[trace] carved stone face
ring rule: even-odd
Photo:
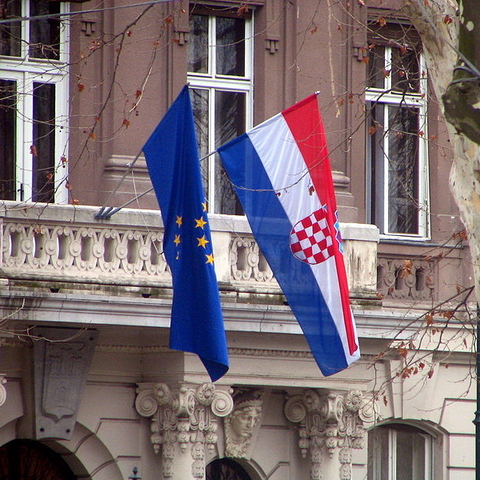
[[[231,423],[231,427],[233,435],[239,440],[248,438],[252,436],[255,424],[258,419],[260,415],[260,408],[253,406],[247,406],[235,411],[232,416]]]

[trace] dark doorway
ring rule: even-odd
[[[242,466],[236,462],[228,458],[219,459],[212,462],[206,467],[206,480],[251,480],[251,478]]]
[[[38,442],[30,440],[14,440],[0,447],[0,480],[76,480],[75,476],[60,455],[44,445]]]

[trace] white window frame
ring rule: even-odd
[[[419,69],[420,67],[419,92],[411,93],[392,90],[392,75],[386,75],[384,81],[384,88],[367,87],[365,94],[366,103],[375,103],[377,107],[384,105],[384,132],[388,132],[388,106],[416,107],[419,111],[419,125],[423,134],[418,136],[419,148],[418,158],[419,164],[418,177],[418,234],[388,232],[388,205],[389,199],[388,184],[388,141],[383,142],[383,165],[382,198],[384,205],[383,218],[377,220],[381,238],[424,241],[430,239],[430,223],[429,219],[430,207],[428,145],[427,100],[427,84],[426,67],[423,56],[420,55]],[[371,135],[367,134],[367,192],[371,193],[367,197],[368,222],[372,223],[371,213],[372,203],[371,195],[376,195],[378,192],[373,192],[372,161],[370,157]],[[385,46],[385,69],[391,71],[392,65],[392,55],[393,47]]]
[[[32,201],[33,165],[31,147],[33,143],[33,130],[32,126],[33,112],[33,83],[55,84],[55,149],[54,153],[55,165],[55,172],[54,199],[55,203],[68,203],[67,179],[68,175],[66,163],[61,160],[67,157],[68,151],[68,59],[69,25],[68,20],[62,20],[61,30],[59,60],[39,59],[29,56],[29,21],[21,21],[21,49],[19,57],[0,55],[0,79],[15,81],[17,86],[16,119],[16,135],[15,146],[16,150],[15,169],[16,176],[15,181],[16,201]],[[21,15],[28,18],[30,14],[30,0],[22,0],[22,8]],[[69,8],[68,4],[61,2],[60,7],[60,13],[67,13]]]
[[[245,18],[245,76],[237,76],[216,74],[216,17],[214,14],[208,15],[208,71],[205,73],[187,72],[187,78],[190,88],[200,90],[206,90],[208,94],[209,111],[208,116],[209,131],[208,142],[208,152],[214,152],[219,145],[215,145],[215,93],[219,91],[245,93],[245,103],[245,130],[251,129],[253,121],[253,56],[254,50],[253,39],[254,23],[252,10],[252,18]],[[208,176],[207,204],[211,206],[215,205],[216,190],[215,179],[215,162],[219,161],[216,155],[211,155],[203,161],[207,162]]]

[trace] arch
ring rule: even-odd
[[[26,438],[20,439],[15,436],[15,429],[16,419],[0,428],[0,447],[15,440],[20,440],[31,441],[47,447],[62,458],[72,472],[75,478],[90,479],[94,477],[99,480],[107,479],[110,480],[125,480],[115,459],[102,441],[91,431],[81,424],[77,422],[71,440],[67,441],[61,440],[47,440],[37,441]]]
[[[445,435],[448,435],[448,432],[442,427],[432,422],[427,420],[423,420],[398,418],[390,418],[377,423],[369,428],[368,431],[378,427],[386,426],[391,425],[404,425],[413,427],[425,432],[432,436],[433,438],[437,439]]]

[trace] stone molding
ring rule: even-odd
[[[184,385],[171,389],[166,383],[146,383],[138,385],[135,406],[138,413],[143,416],[151,418],[151,441],[155,453],[162,451],[163,463],[163,478],[172,478],[175,474],[175,466],[179,460],[176,456],[190,454],[191,474],[193,478],[204,478],[205,472],[205,447],[212,453],[218,440],[218,418],[225,417],[232,412],[234,404],[230,391],[220,390],[215,387],[213,383],[204,383],[195,387]]]
[[[373,421],[373,413],[372,404],[366,400],[360,391],[354,390],[344,393],[326,392],[319,390],[308,389],[302,394],[289,397],[286,403],[284,411],[288,420],[299,425],[299,445],[303,458],[310,456],[311,464],[311,480],[323,480],[323,459],[325,452],[331,459],[336,452],[338,456],[340,480],[350,480],[352,473],[352,449],[363,449],[365,445],[365,429],[364,424]]]

